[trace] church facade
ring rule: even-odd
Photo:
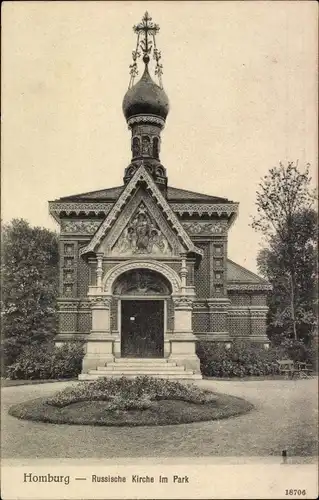
[[[50,213],[60,225],[60,254],[59,331],[56,338],[57,344],[75,337],[86,340],[86,349],[81,378],[88,379],[101,375],[151,372],[178,378],[200,378],[200,366],[196,351],[196,341],[224,342],[228,347],[235,338],[248,339],[253,342],[268,344],[266,333],[267,297],[269,286],[264,280],[230,260],[227,251],[228,231],[237,218],[238,203],[222,198],[171,187],[168,183],[166,170],[160,160],[161,136],[169,109],[169,102],[161,82],[160,54],[156,49],[155,36],[159,28],[146,13],[141,23],[133,28],[138,36],[138,46],[133,55],[130,86],[123,99],[123,112],[131,134],[131,160],[124,172],[123,185],[92,192],[64,197],[49,203]],[[138,48],[143,52],[144,73],[136,84]],[[150,56],[152,50],[156,63],[155,72],[160,84],[155,83],[150,74]]]

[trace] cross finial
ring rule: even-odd
[[[155,35],[159,32],[160,28],[157,24],[153,23],[149,13],[146,11],[140,23],[133,26],[133,30],[137,35],[137,41],[136,50],[132,52],[133,63],[130,66],[130,73],[131,77],[129,87],[130,89],[134,83],[134,78],[138,75],[137,60],[140,56],[139,47],[142,51],[143,55],[143,63],[147,66],[150,60],[150,55],[153,49],[153,57],[156,62],[155,73],[158,77],[161,88],[162,88],[162,82],[161,78],[162,72],[162,65],[160,64],[161,54],[156,47]]]
[[[149,39],[149,35],[153,37],[153,40],[155,40],[155,36],[159,30],[159,26],[153,23],[152,20],[147,11],[146,11],[142,19],[142,22],[137,25],[133,27],[134,32],[137,33],[139,39],[141,35],[145,38],[140,41],[140,46],[144,54],[143,58],[143,62],[148,65],[149,59],[149,54],[152,49],[152,44]]]

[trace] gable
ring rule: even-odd
[[[178,251],[189,252],[202,255],[202,250],[196,247],[192,241],[149,174],[148,174],[143,165],[141,165],[123,191],[107,216],[93,237],[89,244],[82,248],[81,255],[91,252],[96,252],[100,247],[103,252],[109,253],[113,251],[117,241],[122,234],[125,227],[128,231],[128,222],[132,215],[138,207],[142,200],[146,207],[148,224],[153,226],[157,231],[161,231],[162,237],[157,233],[158,238],[162,240],[159,247],[163,248],[163,244],[167,249],[165,238],[169,241],[169,245],[171,245],[173,253]],[[114,225],[114,231],[110,231]],[[123,249],[120,242],[117,243]]]
[[[177,255],[186,250],[172,230],[159,208],[143,188],[139,188],[135,194],[122,211],[112,227],[106,235],[99,246],[97,252],[112,256],[137,256],[150,255],[159,257]]]

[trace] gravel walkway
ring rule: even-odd
[[[65,382],[2,388],[2,458],[98,458],[127,457],[171,457],[240,456],[245,457],[279,455],[283,449],[287,449],[290,456],[312,456],[317,454],[317,423],[318,419],[317,390],[318,378],[304,380],[226,381],[207,380],[199,381],[199,385],[215,391],[242,397],[253,403],[256,409],[248,414],[226,420],[160,427],[116,428],[46,424],[20,420],[8,415],[7,411],[10,405],[30,399],[48,395],[70,384]]]

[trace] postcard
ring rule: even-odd
[[[2,496],[3,500],[116,499],[310,499],[318,497],[318,423],[317,218],[316,190],[318,117],[317,86],[318,39],[317,6],[315,2],[276,1],[122,1],[4,1],[2,7],[2,404]]]

